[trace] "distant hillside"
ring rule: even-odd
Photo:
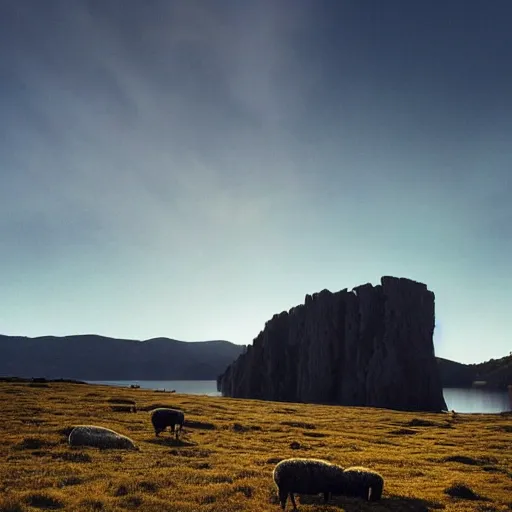
[[[50,379],[110,380],[215,380],[243,351],[245,347],[221,340],[197,342],[185,342],[167,338],[155,338],[143,341],[110,338],[96,335],[82,335],[61,337],[47,336],[32,338],[0,335],[0,376],[35,377],[44,377]],[[488,387],[503,388],[512,383],[512,354],[502,358],[477,364],[464,364],[437,357],[442,387],[470,387],[475,380],[486,381]]]
[[[474,381],[481,381],[486,383],[485,386],[491,388],[505,388],[512,383],[512,353],[507,356],[497,359],[492,359],[483,363],[473,364],[464,364],[437,357],[440,374],[443,387],[470,387]]]
[[[47,336],[32,338],[0,335],[0,376],[62,378],[88,380],[213,380],[243,351],[244,347],[222,340],[195,342],[186,342],[165,338],[156,338],[144,341],[117,339],[94,335],[83,335],[60,337]]]

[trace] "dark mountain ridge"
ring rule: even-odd
[[[55,336],[28,337],[0,335],[0,376],[33,377],[45,377],[51,379],[118,380],[213,380],[244,351],[245,347],[223,340],[215,340],[200,342],[186,342],[163,337],[152,338],[147,340],[120,339],[90,334],[59,337]],[[483,381],[485,387],[503,389],[512,383],[512,354],[501,358],[475,364],[465,364],[439,357],[436,358],[443,387],[471,387],[474,381]]]
[[[53,336],[30,337],[0,335],[0,376],[67,378],[87,380],[212,380],[243,351],[244,347],[224,340],[188,342],[165,338],[155,338],[142,341],[130,339],[119,339],[90,334],[59,337]]]
[[[507,356],[475,364],[464,364],[438,357],[437,362],[443,387],[471,387],[476,381],[480,387],[499,389],[506,389],[508,385],[512,385],[512,352]]]

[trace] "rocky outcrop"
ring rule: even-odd
[[[229,366],[218,379],[218,389],[224,396],[282,401],[342,404],[356,406],[367,406],[416,411],[439,411],[446,408],[434,353],[433,339],[434,323],[434,294],[423,284],[405,278],[383,277],[380,285],[365,284],[350,291],[346,289],[335,293],[325,290],[305,297],[305,303],[273,317],[243,354]]]

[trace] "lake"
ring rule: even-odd
[[[460,413],[497,413],[507,411],[511,409],[507,391],[500,391],[488,390],[477,388],[445,388],[443,391],[448,410],[454,410]],[[192,394],[214,396],[220,396],[216,387],[216,381],[137,381],[122,380],[118,381],[87,381],[92,384],[101,384],[115,386],[128,387],[133,384],[138,384],[141,388],[146,389],[165,390],[169,391],[174,390],[178,393]]]

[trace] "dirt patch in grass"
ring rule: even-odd
[[[425,419],[418,418],[414,418],[408,422],[405,426],[414,427],[426,427],[447,428],[452,428],[451,424],[447,422],[437,422]]]
[[[440,460],[443,462],[454,462],[468,465],[483,466],[487,465],[490,463],[495,463],[498,461],[493,458],[480,458],[480,459],[467,456],[463,455],[456,455],[452,456],[448,456]]]
[[[128,496],[122,499],[121,502],[121,506],[122,506],[129,509],[135,509],[139,507],[143,504],[144,501],[142,497],[135,495],[131,496]]]
[[[475,492],[469,487],[464,484],[460,483],[454,483],[443,491],[452,498],[459,498],[469,500],[482,500],[483,498]]]
[[[152,439],[147,440],[146,442],[153,444],[169,447],[186,447],[195,446],[195,443],[186,441],[181,439],[175,439],[174,437],[168,436],[165,437],[161,436],[160,437],[156,437]]]
[[[112,397],[107,400],[109,403],[120,404],[136,405],[136,401],[132,399],[122,398],[114,397]]]
[[[51,457],[56,460],[60,460],[77,463],[88,463],[92,462],[92,458],[89,454],[79,451],[68,451],[64,452],[51,453]]]
[[[21,450],[38,450],[42,448],[46,448],[54,446],[58,444],[41,438],[33,437],[26,437],[19,443],[15,447],[16,449]]]
[[[236,493],[240,493],[246,497],[247,498],[252,498],[253,494],[253,489],[251,486],[245,485],[237,485],[239,486],[235,486],[234,491]]]
[[[208,469],[212,469],[212,465],[210,463],[206,462],[192,462],[190,465],[192,468],[201,470]]]
[[[294,421],[283,421],[279,423],[281,424],[280,425],[293,427],[295,428],[312,429],[316,429],[316,425],[315,425],[311,423]]]
[[[303,435],[307,437],[316,438],[324,438],[329,436],[328,434],[317,432],[303,432]]]
[[[104,505],[102,501],[93,499],[85,499],[80,502],[80,506],[84,509],[91,512],[100,511],[104,510]]]
[[[504,425],[500,426],[494,427],[494,430],[499,432],[512,433],[512,425]]]
[[[110,409],[114,412],[137,413],[134,405],[130,405],[120,404],[119,405],[115,404],[116,405],[110,405]]]
[[[186,419],[184,423],[184,427],[193,429],[214,430],[217,428],[216,425],[210,422],[201,421],[195,420],[190,420]]]
[[[61,481],[59,485],[60,487],[64,487],[78,485],[82,484],[86,480],[81,477],[77,476],[70,476],[65,478]]]
[[[159,487],[156,483],[148,481],[142,481],[137,483],[137,486],[141,491],[149,493],[156,493],[159,488]]]
[[[170,450],[169,453],[170,455],[191,458],[205,458],[210,456],[211,455],[211,451],[202,449],[194,450],[190,450],[186,449],[182,450],[178,450],[174,449],[176,450]]]
[[[243,425],[239,423],[234,423],[231,427],[227,427],[227,428],[231,428],[234,432],[240,432],[257,431],[261,431],[261,426],[257,425]]]
[[[417,431],[415,430],[410,429],[406,428],[400,428],[402,429],[397,429],[389,432],[390,434],[395,435],[399,435],[403,436],[404,435],[413,435],[417,434]]]
[[[48,509],[52,510],[64,508],[64,503],[58,498],[46,493],[33,493],[26,496],[25,501],[28,505],[35,508],[44,509]]]

